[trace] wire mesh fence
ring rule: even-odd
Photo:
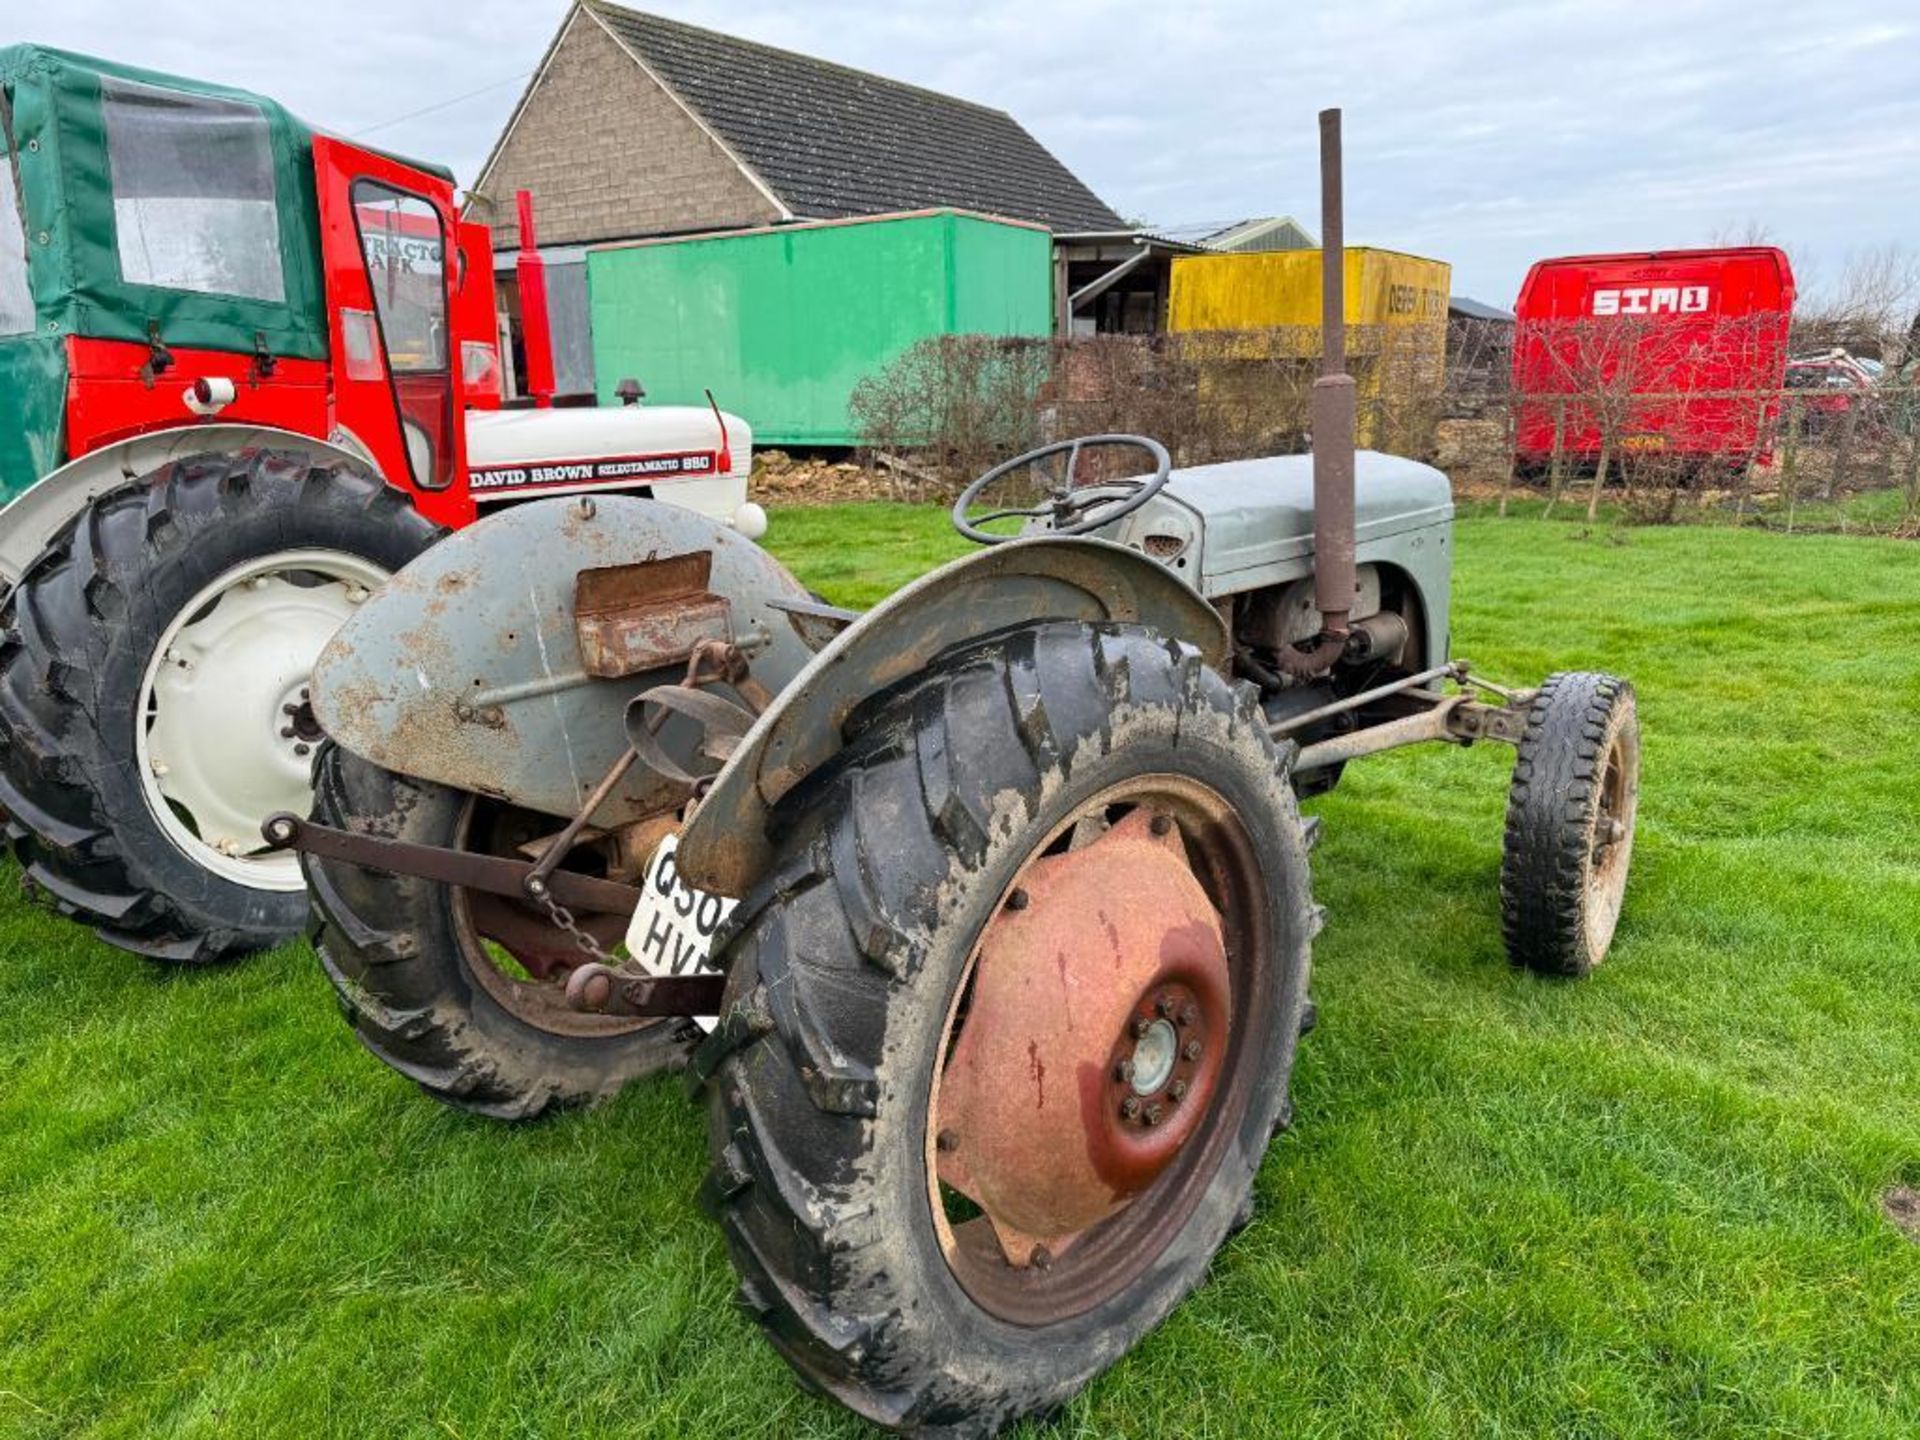
[[[1760,357],[1767,384],[1728,384],[1729,366],[1701,360],[1710,345],[1722,362],[1748,340],[1724,335],[1670,355],[1576,329],[1545,338],[1564,361],[1515,391],[1512,324],[1458,320],[1449,327],[1352,327],[1348,365],[1356,380],[1360,444],[1440,465],[1462,499],[1531,512],[1608,514],[1643,521],[1718,520],[1801,531],[1838,530],[1920,535],[1920,388],[1911,366],[1863,361],[1840,349],[1792,360]],[[1127,432],[1153,435],[1185,466],[1310,449],[1309,399],[1320,347],[1317,327],[1254,331],[1062,339],[949,336],[922,342],[857,387],[851,407],[867,453],[903,498],[948,498],[969,477],[1023,450],[1077,434]]]
[[[1603,506],[1619,506],[1629,517],[1662,522],[1705,515],[1793,530],[1853,531],[1920,535],[1920,447],[1914,417],[1920,410],[1920,390],[1906,384],[1838,402],[1788,387],[1721,393],[1761,414],[1761,443],[1729,451],[1690,443],[1686,432],[1640,424],[1639,415],[1714,398],[1699,392],[1648,392],[1606,426],[1591,426],[1589,403],[1582,396],[1559,397],[1545,404],[1522,397],[1491,399],[1441,422],[1437,461],[1472,498],[1497,498],[1504,506],[1527,499],[1542,501],[1547,511],[1574,504],[1595,517]],[[1514,443],[1530,409],[1548,411],[1551,440],[1537,453]]]

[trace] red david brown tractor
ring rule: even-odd
[[[0,49],[0,497],[0,812],[30,885],[114,944],[158,958],[192,963],[265,946],[296,934],[307,912],[298,865],[259,839],[267,814],[306,807],[317,730],[307,700],[307,671],[329,634],[385,580],[449,530],[534,495],[619,491],[661,495],[760,534],[765,518],[745,500],[752,441],[742,422],[705,408],[502,408],[489,232],[457,218],[450,174],[314,133],[264,98],[29,46]],[[549,356],[523,251],[530,375]]]
[[[1638,734],[1630,685],[1604,674],[1562,673],[1525,692],[1488,685],[1447,653],[1452,506],[1446,477],[1416,462],[1353,451],[1353,381],[1343,373],[1337,113],[1326,115],[1328,363],[1315,389],[1314,454],[1172,470],[1164,448],[1137,435],[1054,444],[981,475],[954,506],[955,525],[984,546],[859,615],[821,604],[752,542],[697,514],[625,496],[546,502],[485,520],[410,564],[340,630],[314,668],[314,708],[327,733],[311,817],[274,816],[266,838],[302,855],[317,913],[317,948],[363,1044],[442,1100],[505,1118],[591,1101],[646,1073],[684,1064],[710,1119],[708,1205],[723,1226],[744,1306],[808,1383],[900,1431],[984,1434],[1063,1402],[1168,1315],[1251,1211],[1254,1172],[1288,1110],[1295,1042],[1309,1023],[1310,837],[1296,798],[1331,787],[1348,761],[1422,740],[1516,746],[1500,891],[1514,961],[1553,975],[1582,975],[1607,954],[1623,896],[1636,812]],[[983,499],[1064,458],[1041,498],[978,515]]]

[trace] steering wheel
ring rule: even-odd
[[[1111,524],[1137,511],[1164,488],[1170,479],[1171,459],[1165,447],[1151,437],[1123,434],[1101,434],[1062,441],[1032,450],[990,469],[971,482],[954,503],[950,518],[958,533],[977,544],[992,545],[1019,539],[1020,535],[990,533],[978,527],[1006,518],[1050,519],[1052,535],[1079,536]],[[1050,490],[1047,501],[1029,508],[1005,508],[971,521],[966,513],[986,490],[1007,477],[1059,454],[1068,454],[1063,483]],[[1152,475],[1106,483],[1075,490],[1074,474],[1082,450],[1103,447],[1128,448],[1144,451],[1154,464]],[[1110,493],[1117,487],[1127,487],[1122,494]]]

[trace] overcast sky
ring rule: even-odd
[[[1528,261],[1550,254],[1699,244],[1758,224],[1789,249],[1807,280],[1835,277],[1849,253],[1897,241],[1920,249],[1920,0],[1489,0],[1184,0],[652,0],[640,7],[1007,108],[1121,214],[1168,226],[1292,212],[1317,229],[1314,112],[1330,103],[1346,107],[1349,241],[1405,249],[1452,261],[1455,291],[1510,305]],[[195,3],[0,0],[3,33],[268,92],[317,125],[448,164],[470,181],[567,7],[564,0],[317,0],[199,0]]]

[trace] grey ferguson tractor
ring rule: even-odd
[[[313,705],[328,734],[312,820],[275,816],[267,840],[301,853],[318,915],[318,948],[366,1047],[444,1100],[510,1118],[603,1097],[636,1077],[684,1064],[710,1118],[708,1205],[723,1226],[745,1307],[804,1378],[882,1425],[982,1434],[1064,1401],[1167,1316],[1250,1212],[1255,1169],[1282,1124],[1317,929],[1299,796],[1330,788],[1350,760],[1423,740],[1516,746],[1501,885],[1506,944],[1519,965],[1580,976],[1605,956],[1621,906],[1635,818],[1639,739],[1632,688],[1609,675],[1565,672],[1526,692],[1486,685],[1448,654],[1451,501],[1446,477],[1418,463],[1352,450],[1352,382],[1341,372],[1338,259],[1327,265],[1329,364],[1315,391],[1315,454],[1174,470],[1155,441],[1108,435],[1048,447],[981,476],[954,507],[955,524],[983,550],[927,575],[861,616],[822,605],[752,541],[688,510],[620,495],[540,502],[486,520],[425,552],[347,622],[315,668]],[[972,518],[985,493],[1063,455],[1066,473],[1007,536]],[[1075,485],[1081,459],[1131,453],[1134,474]]]

